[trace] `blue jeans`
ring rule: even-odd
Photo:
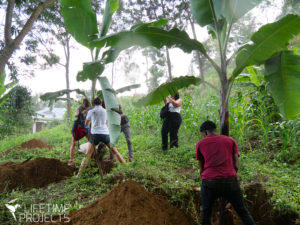
[[[252,217],[246,207],[244,203],[242,192],[240,188],[239,184],[236,178],[225,178],[227,179],[215,180],[202,180],[201,192],[202,206],[202,218],[201,225],[211,225],[211,218],[213,203],[218,197],[222,197],[229,201],[233,206],[235,210],[245,225],[254,225],[255,223]]]
[[[92,141],[94,141],[95,146],[99,144],[99,142],[102,142],[107,145],[110,144],[110,136],[107,134],[92,134],[93,140],[92,139],[91,137],[89,141],[90,143],[94,143]]]

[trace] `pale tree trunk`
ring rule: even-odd
[[[168,74],[170,82],[172,79],[172,75],[171,62],[169,54],[169,51],[167,47],[166,48],[166,54],[167,60]]]
[[[198,51],[196,51],[196,58],[198,63],[199,73],[200,77],[203,82],[202,83],[202,87],[205,91],[206,85],[205,87],[203,68],[203,64],[200,56],[200,52]],[[193,19],[189,19],[190,21],[191,26],[194,39],[197,40],[197,36],[196,35],[194,23]]]
[[[66,38],[65,54],[66,60],[65,68],[66,84],[66,89],[69,90],[70,90],[69,72],[70,58],[70,36],[69,34]],[[67,118],[68,122],[70,122],[71,106],[70,94],[68,91],[67,96]]]
[[[220,107],[219,112],[220,122],[221,134],[224,135],[229,136],[229,116],[228,101],[228,97],[230,90],[229,80],[227,78],[227,72],[226,57],[224,52],[223,57],[221,54],[221,71],[219,75],[220,81],[220,103]],[[219,209],[219,224],[222,225],[234,225],[233,215],[231,213],[225,206],[229,203],[228,202],[225,198],[221,198]]]
[[[4,33],[5,46],[1,49],[0,56],[0,79],[4,70],[5,66],[15,50],[18,48],[24,38],[28,33],[31,29],[34,23],[44,9],[52,5],[53,5],[56,0],[48,0],[38,5],[38,6],[33,12],[29,18],[16,38],[14,39],[11,38],[11,28],[13,12],[14,7],[15,3],[15,0],[9,0],[7,6],[6,11],[6,15]]]

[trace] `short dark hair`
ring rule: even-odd
[[[207,120],[201,124],[200,128],[200,132],[206,131],[207,130],[212,131],[216,129],[216,125],[213,121]]]
[[[173,96],[174,100],[176,100],[180,98],[180,97],[178,92],[176,92]]]
[[[97,97],[93,100],[93,104],[96,105],[101,105],[101,103],[102,103],[100,98],[98,97]]]

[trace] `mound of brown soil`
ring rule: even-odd
[[[259,224],[268,225],[285,225],[290,224],[288,225],[296,224],[296,220],[299,216],[294,212],[285,212],[278,210],[274,210],[271,200],[271,194],[267,193],[266,191],[260,183],[253,183],[245,188],[245,194],[247,195],[246,200],[246,204],[253,217],[255,221],[259,222]]]
[[[30,140],[26,142],[24,142],[20,145],[22,149],[27,149],[42,148],[46,148],[51,149],[51,146],[46,145],[45,143],[40,140],[36,139],[31,139],[33,140]]]
[[[180,210],[172,206],[164,199],[149,192],[142,186],[139,183],[129,180],[124,183],[117,186],[100,198],[87,206],[77,211],[74,211],[69,214],[70,222],[66,222],[52,223],[55,224],[82,225],[142,225],[192,225],[196,224],[194,221]]]
[[[34,139],[24,142],[17,146],[12,149],[7,150],[0,154],[6,154],[10,153],[13,149],[23,149],[21,150],[27,149],[44,148],[51,149],[52,147],[47,145],[43,142],[41,140],[35,139]]]
[[[11,190],[19,187],[23,189],[36,188],[42,187],[47,185],[53,182],[56,182],[73,175],[73,171],[75,171],[75,167],[70,167],[66,164],[56,159],[42,158],[36,158],[36,159],[28,161],[22,163],[8,162],[0,165],[0,192],[4,190],[10,191]]]

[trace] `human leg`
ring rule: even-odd
[[[211,225],[211,220],[212,210],[213,204],[217,196],[213,188],[207,182],[203,180],[202,183],[201,188],[201,192],[202,210],[201,225]]]
[[[162,148],[163,150],[167,150],[168,148],[168,137],[169,127],[168,120],[166,119],[164,119],[161,131],[162,143]]]
[[[224,197],[233,205],[234,209],[237,213],[243,222],[244,225],[255,225],[255,223],[250,213],[246,207],[244,201],[242,192],[239,185],[238,181],[236,181],[230,184],[230,189],[226,194]]]
[[[179,113],[172,113],[172,120],[170,124],[170,148],[174,147],[178,147],[178,133],[181,123],[182,122],[181,117]]]
[[[70,161],[69,159],[68,165],[73,165],[75,150],[76,150],[76,146],[77,142],[74,138],[74,136],[72,136],[72,142],[70,148]]]
[[[128,123],[125,124],[121,126],[121,131],[124,133],[127,144],[128,150],[129,158],[133,158],[133,154],[132,145],[131,139],[130,124]]]
[[[88,146],[87,155],[82,161],[77,175],[75,176],[78,177],[79,177],[82,172],[86,167],[94,151],[93,144],[90,142]]]
[[[115,155],[116,155],[116,156],[119,161],[119,162],[124,163],[125,163],[125,161],[122,156],[118,151],[116,147],[111,147],[110,144],[107,144],[107,145],[112,153]]]

